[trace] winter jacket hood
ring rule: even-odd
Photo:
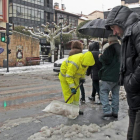
[[[132,10],[125,6],[117,6],[113,8],[110,12],[107,18],[105,26],[107,30],[111,30],[110,27],[112,25],[117,25],[123,29],[125,31],[127,27],[131,25],[139,20],[139,15],[136,13],[132,11]]]
[[[85,55],[84,53],[82,58],[81,62],[82,60],[82,65],[87,66],[92,66],[96,63],[95,62],[93,55],[89,50],[87,53],[86,51]]]
[[[89,51],[99,51],[99,43],[98,42],[94,42],[90,44],[89,47]]]

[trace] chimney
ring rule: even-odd
[[[82,15],[82,10],[81,12],[81,17]]]
[[[61,4],[61,10],[65,10],[66,8],[64,4]]]
[[[57,9],[59,9],[59,3],[55,2],[54,4],[54,8]]]

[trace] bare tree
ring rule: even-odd
[[[40,27],[37,27],[37,31],[34,31],[33,27],[26,28],[27,32],[28,31],[33,35],[40,38],[46,38],[47,42],[50,42],[51,50],[52,52],[55,48],[55,40],[58,36],[59,38],[61,33],[61,28],[58,24],[57,26],[56,23],[52,22],[52,23],[55,28],[55,30],[53,31],[49,29],[49,24],[47,21],[46,25],[42,24],[41,26],[44,28],[44,32],[41,32],[39,28]],[[69,28],[73,25],[72,24],[68,25],[67,24],[66,22],[62,27],[62,34],[68,34],[72,33],[76,31],[76,28],[73,29],[68,32],[66,32],[68,28]],[[48,34],[45,33],[47,32]]]

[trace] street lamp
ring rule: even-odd
[[[63,21],[63,17],[64,16],[60,15],[59,20],[61,29],[60,32],[61,32],[60,37],[60,59],[62,59],[62,42],[63,44],[62,35],[62,27]]]

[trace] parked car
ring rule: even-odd
[[[68,58],[63,58],[61,59],[60,59],[54,62],[54,64],[53,71],[56,72],[60,72],[60,69],[62,62],[66,60]],[[82,53],[86,53],[88,50],[88,49],[86,49],[82,51],[84,52]]]

